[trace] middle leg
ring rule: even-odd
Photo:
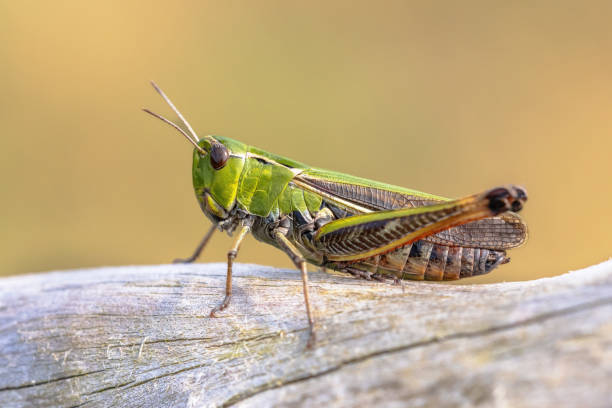
[[[313,346],[316,339],[315,332],[314,320],[309,299],[309,289],[307,269],[306,262],[304,258],[293,244],[289,240],[285,235],[281,229],[276,229],[273,234],[275,239],[283,251],[291,258],[293,262],[300,270],[303,283],[303,291],[309,327],[310,332],[307,344],[307,348],[311,348]]]

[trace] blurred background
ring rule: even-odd
[[[530,198],[522,214],[531,229],[527,245],[510,253],[513,261],[488,275],[461,283],[523,280],[555,275],[606,260],[612,255],[610,232],[612,225],[612,166],[610,156],[612,144],[612,3],[605,1],[472,2],[340,1],[146,2],[16,1],[0,0],[0,110],[2,133],[0,140],[0,275],[96,266],[168,263],[172,258],[190,255],[209,225],[198,206],[191,185],[191,147],[177,132],[140,111],[141,106],[175,118],[147,82],[153,78],[170,96],[199,133],[225,135],[305,163],[455,198],[509,182],[526,186]],[[248,238],[237,261],[293,268],[291,262],[279,251]],[[217,233],[200,261],[225,261],[231,238]]]

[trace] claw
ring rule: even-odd
[[[221,304],[211,310],[209,317],[213,318],[217,318],[216,313],[217,312],[224,310],[229,305],[231,298],[231,294],[230,296],[226,296]]]
[[[309,334],[309,337],[307,341],[306,348],[307,349],[313,349],[314,346],[316,342],[316,337],[315,332],[311,330]]]

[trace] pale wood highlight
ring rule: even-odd
[[[225,264],[170,265],[102,268],[0,278],[0,407],[50,406],[189,407],[228,406],[460,406],[537,407],[612,406],[612,260],[596,266],[557,277],[526,282],[485,285],[452,285],[407,281],[403,287],[317,272],[311,273],[311,292],[319,339],[315,350],[304,350],[308,331],[299,272],[255,265],[235,264],[232,305],[213,320],[207,315],[224,297]]]

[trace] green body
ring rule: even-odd
[[[272,214],[287,215],[295,211],[309,211],[313,213],[319,210],[323,199],[321,195],[290,184],[294,177],[299,174],[345,184],[367,186],[419,197],[425,200],[444,201],[449,199],[438,196],[327,170],[310,167],[304,164],[225,137],[212,136],[227,147],[231,154],[226,166],[220,170],[213,169],[207,157],[202,157],[194,148],[193,159],[193,183],[196,195],[203,209],[206,205],[204,192],[208,192],[217,205],[228,212],[237,207],[257,216],[266,217]],[[209,148],[204,140],[200,142],[205,149]]]
[[[225,166],[220,169],[214,169],[208,156],[194,149],[193,160],[193,183],[196,195],[202,209],[209,218],[231,234],[241,218],[248,217],[254,220],[252,233],[259,240],[277,246],[276,242],[269,233],[272,227],[285,223],[289,230],[287,236],[309,263],[352,272],[376,273],[400,278],[423,279],[453,279],[488,272],[506,260],[505,249],[520,245],[526,238],[526,228],[518,216],[510,212],[501,217],[478,221],[442,232],[406,246],[397,244],[397,248],[391,244],[384,254],[368,256],[329,256],[326,244],[316,236],[322,227],[314,221],[323,214],[327,216],[326,222],[334,221],[334,229],[354,226],[363,222],[350,216],[362,215],[364,224],[391,217],[386,211],[406,208],[409,215],[418,211],[416,207],[438,205],[442,209],[449,199],[438,196],[327,170],[313,168],[299,162],[264,151],[229,138],[214,136],[197,143],[206,151],[210,151],[211,138],[223,144],[230,154]],[[499,235],[501,225],[510,239],[492,242],[485,229],[494,226]]]

